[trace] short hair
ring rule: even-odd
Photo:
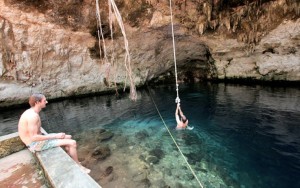
[[[32,107],[34,107],[36,102],[41,102],[41,101],[45,96],[44,95],[39,93],[34,93],[36,94],[32,94],[29,99],[29,105]]]
[[[187,119],[186,118],[182,118],[182,122],[185,123],[186,123]]]

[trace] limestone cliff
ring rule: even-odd
[[[42,92],[49,98],[56,98],[98,92],[112,91],[128,86],[128,77],[124,63],[125,52],[123,38],[117,23],[113,21],[113,39],[110,33],[108,20],[107,1],[99,0],[100,4],[102,23],[102,28],[105,41],[105,47],[98,39],[96,34],[99,28],[96,21],[95,6],[95,0],[70,0],[66,1],[46,0],[0,0],[0,107],[25,102],[31,92]],[[259,80],[271,80],[300,81],[300,3],[296,0],[261,0],[257,1],[235,0],[231,1],[221,0],[172,0],[177,67],[179,79],[185,81],[195,81],[209,79],[220,79],[249,78]],[[135,85],[140,86],[153,79],[165,79],[172,78],[174,71],[174,64],[169,4],[169,0],[115,0],[122,16],[129,44],[131,63]],[[103,48],[106,48],[108,61],[104,61]]]

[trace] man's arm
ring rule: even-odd
[[[184,115],[180,107],[179,108],[179,112],[181,117],[184,116]]]
[[[39,115],[32,115],[28,120],[28,130],[29,136],[31,141],[40,141],[52,139],[57,138],[64,138],[64,137],[63,133],[47,135],[40,135],[39,133],[40,129],[39,131],[40,125],[39,127],[40,120],[38,116]]]
[[[175,112],[175,116],[177,124],[181,124],[179,123],[181,122],[178,114],[179,108],[179,104],[178,104]]]
[[[40,132],[44,135],[48,134],[41,126],[40,128]]]
[[[177,115],[179,110],[179,105],[178,103],[175,113],[175,115]]]

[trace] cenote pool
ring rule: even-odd
[[[65,132],[73,135],[78,144],[79,157],[83,164],[92,170],[90,175],[103,187],[200,187],[198,182],[178,150],[167,130],[168,128],[197,177],[204,187],[265,188],[287,188],[300,187],[300,89],[251,85],[247,86],[228,84],[196,84],[194,85],[180,85],[180,96],[182,109],[189,120],[190,126],[194,126],[194,130],[175,130],[176,123],[174,115],[176,107],[175,101],[176,95],[174,86],[164,86],[138,91],[139,99],[135,102],[130,101],[127,95],[117,97],[113,95],[107,96],[97,96],[73,99],[50,103],[41,113],[43,127],[49,132]],[[0,134],[3,135],[17,131],[17,124],[19,116],[26,109],[14,109],[0,112]],[[151,98],[153,98],[164,121],[160,117]]]

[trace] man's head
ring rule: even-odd
[[[182,121],[184,124],[187,120],[187,119],[183,114],[182,116]]]
[[[43,103],[44,105],[48,102],[47,101],[44,95],[39,93],[34,93],[36,94],[32,94],[29,99],[29,103],[31,107],[33,107],[38,103]]]

